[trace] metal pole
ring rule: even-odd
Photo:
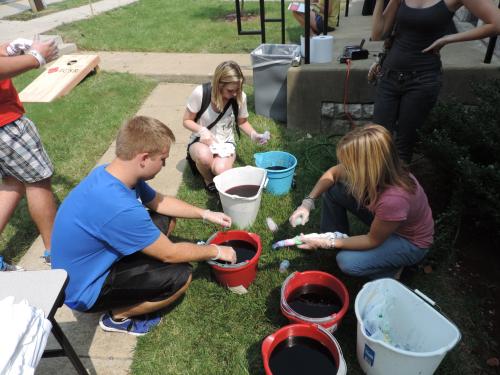
[[[490,64],[492,59],[493,54],[496,44],[497,40],[497,36],[492,36],[494,37],[490,37],[486,53],[484,60],[484,63]],[[500,8],[500,0],[499,3],[498,7]]]
[[[264,6],[265,8],[264,1],[265,0],[259,0],[260,15],[261,33],[261,41],[263,45],[266,41],[265,22],[265,11]]]
[[[241,34],[241,16],[240,5],[240,1],[238,0],[236,0],[235,5],[236,3],[236,14],[237,26],[238,34]]]
[[[324,7],[323,28],[324,26],[323,34],[326,35],[327,35],[328,31],[328,27],[329,9],[329,0],[324,0]]]
[[[310,0],[305,0],[305,12],[304,16],[305,18],[304,45],[305,60],[305,64],[309,64],[310,62]]]
[[[484,60],[484,63],[490,64],[492,59],[492,57],[496,44],[497,40],[497,36],[492,36],[494,37],[490,37],[489,42]]]
[[[285,44],[285,0],[281,0],[281,28],[282,44]]]

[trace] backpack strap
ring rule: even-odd
[[[238,137],[239,139],[241,136],[240,128],[238,122],[239,109],[237,101],[235,98],[231,99],[232,103],[231,102],[232,109],[235,119],[235,126]]]
[[[197,122],[208,107],[211,101],[211,84],[212,83],[209,82],[202,84],[202,100],[200,109],[196,115],[194,121],[195,122]]]

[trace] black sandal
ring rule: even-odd
[[[206,185],[205,186],[205,190],[210,193],[216,193],[217,191],[216,187],[214,183],[215,182],[211,182]]]

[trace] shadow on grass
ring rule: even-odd
[[[248,373],[257,375],[258,374],[264,374],[264,369],[262,360],[261,351],[262,340],[254,343],[249,346],[247,350],[246,355],[248,366]]]

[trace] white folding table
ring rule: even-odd
[[[5,272],[0,272],[0,300],[9,296],[14,296],[16,304],[25,298],[30,305],[39,308],[45,313],[45,317],[52,323],[52,333],[60,345],[62,349],[56,349],[46,350],[42,356],[44,358],[67,356],[79,374],[88,374],[84,366],[60,327],[54,317],[57,309],[63,305],[64,301],[64,290],[69,278],[65,270],[59,269],[52,270],[27,271]]]

